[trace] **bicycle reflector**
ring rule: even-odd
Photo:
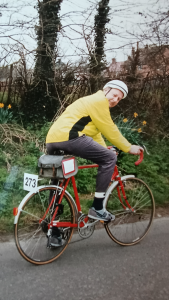
[[[72,157],[71,158],[63,160],[62,163],[62,168],[64,176],[75,172],[75,159],[76,158]]]
[[[16,216],[17,216],[18,212],[18,208],[16,207],[14,208],[13,209],[13,215]]]

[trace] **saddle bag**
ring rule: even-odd
[[[57,178],[59,179],[66,178],[66,179],[77,174],[78,170],[78,168],[77,161],[75,157],[70,155],[45,155],[45,154],[41,156],[38,161],[39,172],[39,176],[44,178],[48,178],[52,179]]]

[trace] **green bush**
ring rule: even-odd
[[[138,145],[143,143],[143,136],[142,128],[139,126],[144,126],[143,123],[143,122],[147,123],[144,121],[140,124],[134,118],[132,119],[128,119],[123,116],[124,115],[120,115],[114,119],[114,123],[115,123],[122,134],[131,144],[135,144]],[[135,117],[136,119],[137,115],[135,112]]]
[[[169,162],[168,157],[169,141],[161,141],[157,140],[155,141],[151,141],[148,146],[148,150],[150,153],[150,155],[144,154],[144,161],[138,166],[134,166],[134,162],[139,158],[133,155],[125,154],[120,158],[118,164],[123,174],[133,174],[147,183],[152,191],[157,205],[162,205],[169,202]]]
[[[13,229],[13,218],[12,211],[13,207],[18,206],[22,199],[27,193],[27,192],[23,190],[23,177],[25,172],[27,173],[38,174],[37,162],[42,152],[42,144],[44,143],[47,132],[51,124],[47,123],[39,130],[34,131],[29,127],[29,132],[36,137],[35,140],[26,141],[21,143],[18,138],[15,146],[12,144],[4,144],[0,141],[0,208],[1,230],[5,231]],[[122,175],[129,174],[134,174],[145,181],[150,187],[154,195],[156,204],[158,205],[162,205],[169,202],[169,166],[168,155],[169,141],[153,140],[146,144],[150,155],[145,155],[144,161],[137,167],[133,164],[139,157],[132,155],[123,153],[118,156],[118,165]],[[76,182],[81,201],[82,210],[86,213],[93,200],[96,182],[97,168],[79,170],[76,176]],[[132,140],[135,144],[143,141],[144,134],[136,132],[132,133]],[[78,165],[90,164],[91,162],[81,158],[78,158]],[[121,116],[121,120],[118,125],[120,127],[120,122],[127,135],[128,131],[123,127],[127,126],[127,121],[125,124]],[[72,185],[70,183],[68,190],[72,195],[74,197]],[[42,185],[43,183],[48,184],[50,180],[43,180],[38,183]],[[17,142],[20,147],[16,148]],[[131,133],[130,131],[128,138],[128,140]]]
[[[80,193],[84,194],[91,193],[95,192],[96,179],[97,171],[98,168],[91,168],[89,169],[83,169],[79,170],[76,176],[76,181],[79,194]],[[77,158],[78,162],[78,165],[81,165],[92,164],[92,162],[88,160],[80,158]]]

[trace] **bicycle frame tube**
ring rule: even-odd
[[[118,171],[117,164],[114,169],[114,172],[112,176],[111,181],[115,180],[118,175],[119,177],[119,172]]]
[[[117,186],[117,188],[119,199],[124,209],[128,209],[127,208],[123,203],[122,198],[121,200],[120,188],[121,188],[121,189],[123,196],[124,199],[126,204],[130,210],[134,211],[134,210],[130,205],[127,199],[124,188],[123,184],[120,177],[118,178],[117,179],[119,183],[120,187],[119,189],[119,186]]]
[[[113,184],[114,187],[117,187],[118,195],[120,201],[124,209],[128,209],[127,208],[124,204],[121,197],[120,190],[121,188],[122,194],[126,204],[130,210],[134,211],[134,210],[130,205],[127,199],[124,188],[123,181],[121,180],[126,180],[124,179],[129,177],[127,176],[136,177],[132,175],[131,175],[120,177],[119,175],[117,166],[115,166],[114,172],[112,176],[111,181],[115,180]],[[28,199],[32,194],[32,192],[29,192],[23,199],[20,204],[18,208],[14,208],[14,217],[15,215],[14,224],[16,224],[17,223],[20,212],[22,209],[22,207]],[[80,202],[79,199],[76,185],[74,177],[73,176],[72,181],[73,186],[77,207],[79,212],[81,212]],[[61,202],[63,197],[70,179],[71,178],[68,179],[63,181],[60,185],[61,196],[59,200],[59,205]],[[55,200],[56,195],[54,195],[42,219],[38,220],[40,224],[45,218]],[[57,222],[57,225],[53,225],[59,227],[60,224],[60,227],[62,223],[64,223],[63,227],[75,227],[79,226],[76,224],[72,224],[68,222]],[[79,166],[78,169],[81,169],[98,167],[98,165],[94,164],[93,165],[89,165]],[[141,163],[143,159],[143,151],[141,151],[140,157],[138,161],[135,162],[135,166]],[[54,216],[51,223],[49,224],[48,228],[52,227],[52,223],[55,222],[54,219],[57,213],[58,209],[58,207],[56,207],[55,211]],[[109,146],[108,149],[109,149],[113,147]],[[44,189],[44,186],[39,187]],[[38,188],[37,190],[36,194],[38,192]],[[61,187],[64,186],[64,189]],[[75,200],[72,197],[73,201]],[[106,199],[107,198],[105,198],[104,203]]]
[[[125,209],[128,207],[129,209],[133,210],[127,200],[124,189],[123,184],[119,175],[118,169],[116,165],[112,176],[111,181],[116,180],[119,182],[120,187],[118,186],[117,188],[119,199],[124,209]],[[55,211],[50,224],[48,224],[48,228],[55,227],[74,227],[74,228],[78,227],[78,224],[73,224],[70,222],[64,222],[54,221],[56,215],[58,210],[58,206],[55,210]],[[81,207],[79,198],[76,184],[74,176],[71,177],[74,193],[78,212],[81,212]],[[70,178],[66,180],[65,179],[64,184],[65,184],[60,197],[58,204],[60,204],[64,195],[66,189],[70,180]],[[94,164],[92,165],[90,165],[78,166],[78,169],[94,168],[99,166],[95,164]],[[51,206],[54,201],[54,198],[53,198],[42,220],[44,219]],[[121,189],[123,197],[127,206],[127,207],[124,204],[121,198],[120,189]],[[80,225],[80,227],[83,227],[84,226],[83,221]]]
[[[64,195],[66,189],[70,180],[70,179],[69,177],[66,181],[64,188],[61,194],[60,198],[58,202],[58,204],[60,204]],[[55,210],[55,211],[52,218],[51,222],[53,222],[56,216],[58,210],[58,206]]]
[[[74,176],[72,176],[71,179],[72,179],[72,183],[75,196],[76,203],[78,210],[78,212],[81,212],[80,200],[79,199],[77,188]]]
[[[128,208],[124,205],[124,204],[121,197],[120,190],[121,187],[122,194],[126,204],[130,210],[131,209],[133,211],[135,210],[132,208],[127,200],[127,199],[124,188],[123,184],[121,180],[121,176],[120,178],[117,166],[115,166],[114,172],[112,176],[112,179],[110,180],[114,180],[114,179],[118,181],[120,186],[120,189],[119,186],[117,186],[117,190],[119,199],[124,209]]]
[[[55,197],[58,195],[55,194],[52,198],[52,200],[51,200],[49,205],[43,217],[43,218],[40,219],[39,222],[40,223],[45,219],[47,214],[49,211],[49,210],[51,207],[55,199]],[[62,183],[58,186],[61,187],[62,187],[63,183]]]

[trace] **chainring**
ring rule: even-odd
[[[87,214],[83,214],[79,217],[78,222],[78,233],[81,238],[86,239],[84,238],[89,238],[93,233],[95,229],[95,225],[96,221],[95,223],[92,219],[89,218]],[[83,225],[83,227],[79,227],[82,225]]]

